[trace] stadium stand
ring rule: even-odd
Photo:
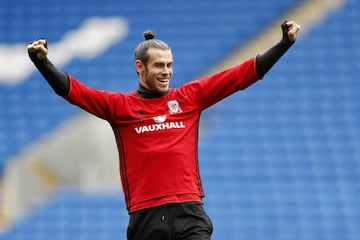
[[[348,0],[343,8],[331,15],[298,40],[292,51],[279,62],[263,81],[207,110],[203,115],[200,144],[201,171],[206,194],[205,203],[215,227],[213,239],[329,239],[339,239],[356,240],[360,238],[360,167],[359,98],[357,92],[360,84],[356,79],[360,72],[359,60],[360,54],[359,1]],[[28,41],[41,35],[55,42],[60,40],[63,33],[78,26],[84,19],[94,15],[108,16],[120,15],[128,19],[130,26],[129,36],[104,54],[91,61],[75,59],[65,69],[91,85],[112,90],[130,91],[137,86],[132,65],[132,51],[143,30],[151,28],[172,46],[175,56],[175,86],[187,81],[201,74],[228,55],[233,49],[245,43],[263,30],[264,25],[276,20],[301,1],[297,0],[277,1],[194,1],[174,7],[171,2],[154,1],[141,4],[141,8],[134,2],[122,4],[107,0],[96,3],[65,1],[55,1],[49,7],[36,0],[30,8],[25,0],[6,1],[1,11],[6,22],[0,20],[0,42],[8,44]],[[19,221],[8,231],[0,235],[0,240],[45,239],[121,239],[125,237],[127,218],[122,196],[114,193],[90,193],[70,188],[65,188],[57,192],[50,201]],[[0,84],[0,165],[5,166],[9,157],[78,112],[57,97],[37,74],[33,74],[25,82],[15,85]]]
[[[103,1],[100,8],[98,3],[87,4],[84,0],[75,5],[71,0],[55,1],[49,6],[45,6],[36,1],[30,6],[23,0],[5,1],[2,25],[3,32],[0,36],[0,41],[4,44],[22,43],[25,50],[26,43],[39,37],[46,37],[51,45],[60,42],[64,34],[79,27],[87,18],[95,16],[107,17],[112,16],[120,16],[128,20],[131,29],[126,39],[115,45],[104,54],[90,62],[75,59],[63,69],[92,86],[112,90],[131,91],[137,87],[137,81],[133,66],[133,51],[137,43],[142,40],[142,32],[148,29],[153,29],[159,38],[166,39],[169,44],[173,48],[176,55],[177,72],[173,82],[178,85],[204,72],[207,67],[213,65],[233,48],[245,41],[263,28],[262,24],[271,22],[277,18],[279,14],[292,6],[299,0],[283,1],[273,8],[271,3],[264,1],[257,5],[256,12],[267,12],[258,16],[249,11],[254,7],[247,1],[219,3],[211,1],[200,1],[196,3],[183,3],[175,8],[172,3],[155,2],[138,4],[122,3],[115,3],[109,0]],[[73,115],[77,111],[57,97],[53,93],[36,72],[20,84],[2,84],[0,90],[1,97],[1,109],[8,109],[1,113],[0,119],[1,133],[0,157],[1,165],[12,155],[20,151],[21,147],[25,146],[56,126],[61,122]],[[218,11],[223,13],[216,18],[211,16]],[[254,24],[250,27],[246,22],[254,20]],[[209,48],[213,50],[211,54],[207,53]],[[265,11],[271,7],[272,11]],[[239,25],[233,29],[234,24]],[[189,62],[197,63],[189,65]]]

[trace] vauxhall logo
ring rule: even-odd
[[[185,126],[183,122],[181,121],[169,122],[165,122],[167,117],[166,115],[163,115],[159,116],[153,117],[155,124],[145,125],[139,127],[135,127],[135,130],[137,134],[140,134],[148,132],[160,131],[172,129],[178,129],[185,128]]]

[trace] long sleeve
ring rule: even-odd
[[[281,27],[282,27],[282,31],[283,35],[281,41],[261,55],[258,55],[256,59],[256,69],[258,76],[263,77],[275,64],[287,51],[294,43],[289,40],[288,33],[288,27],[284,22]]]
[[[32,61],[36,67],[49,84],[57,94],[61,96],[65,96],[69,93],[70,85],[69,78],[67,74],[63,72],[58,69],[52,64],[48,58],[41,60],[37,58],[36,53],[29,53],[29,56]]]

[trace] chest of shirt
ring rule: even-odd
[[[197,124],[199,116],[199,112],[186,101],[170,96],[160,98],[158,99],[130,99],[127,105],[125,114],[116,119],[113,124],[124,134],[127,136],[144,136],[156,134],[159,135],[167,134],[167,135],[183,133],[191,130]]]

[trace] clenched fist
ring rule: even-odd
[[[283,34],[285,34],[288,36],[283,36],[288,39],[289,39],[290,42],[294,42],[296,40],[298,32],[300,31],[301,27],[300,25],[293,21],[286,21],[282,24]]]
[[[28,44],[27,48],[29,55],[37,54],[36,55],[36,57],[40,60],[46,59],[48,51],[47,46],[47,41],[44,39],[39,39],[35,41],[34,41],[29,44]]]

